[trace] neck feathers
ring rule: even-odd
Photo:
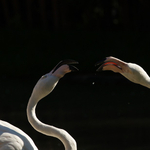
[[[71,136],[69,133],[62,129],[57,128],[53,126],[49,125],[43,123],[37,118],[35,110],[36,110],[36,108],[38,101],[42,98],[37,97],[35,92],[35,91],[39,91],[37,90],[32,90],[34,91],[31,96],[28,103],[27,110],[27,114],[28,120],[35,130],[36,130],[41,133],[45,135],[50,136],[57,138],[64,144],[65,150],[77,150],[76,142]],[[58,81],[58,78],[57,78],[55,83],[54,81],[50,83],[50,87],[51,86],[49,89],[53,90],[56,85]]]

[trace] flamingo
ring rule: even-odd
[[[98,71],[103,71],[110,70],[114,72],[119,73],[129,80],[134,83],[139,84],[148,88],[150,88],[150,78],[144,69],[140,66],[134,63],[128,63],[121,60],[117,58],[110,56],[108,57],[107,57],[102,61],[101,61],[98,62],[94,65],[99,66],[97,70]]]
[[[33,127],[34,129],[43,134],[57,138],[62,142],[65,148],[65,150],[77,150],[77,145],[75,140],[68,132],[63,129],[58,128],[51,125],[48,125],[41,122],[36,116],[35,110],[36,110],[37,103],[43,98],[52,92],[52,91],[55,87],[60,79],[67,73],[71,72],[72,71],[78,70],[77,68],[71,65],[72,64],[76,64],[79,62],[72,60],[64,60],[59,63],[54,67],[52,71],[42,76],[38,81],[33,90],[27,106],[27,116],[28,120]],[[20,129],[14,126],[7,122],[0,120],[0,150],[38,150],[38,149],[31,138],[24,132]]]

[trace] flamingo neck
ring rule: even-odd
[[[36,114],[36,107],[39,100],[33,96],[31,96],[28,103],[27,110],[27,116],[30,123],[33,127],[36,130],[41,133],[45,135],[54,137],[59,139],[63,144],[65,148],[65,150],[77,150],[76,146],[76,142],[75,141],[71,136],[71,135],[64,130],[53,126],[42,123],[37,117]],[[52,85],[52,91],[53,89],[54,88],[58,81],[56,79],[56,82],[54,82],[55,85]]]

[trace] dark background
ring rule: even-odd
[[[94,63],[110,55],[121,59],[127,62],[135,62],[144,68],[149,73],[150,71],[149,64],[149,53],[150,25],[149,16],[150,0],[51,0],[21,0],[0,0],[0,82],[1,84],[0,89],[1,93],[0,98],[0,118],[13,124],[27,133],[33,140],[40,150],[52,149],[50,150],[64,149],[60,141],[54,138],[43,135],[34,130],[28,122],[26,116],[26,109],[27,103],[33,88],[38,79],[44,74],[48,72],[61,60],[70,58],[80,62],[77,66],[80,70],[79,72],[68,74],[62,79],[52,93],[39,103],[37,107],[37,115],[40,120],[44,122],[67,130],[75,139],[78,145],[78,150],[97,150],[101,149],[106,150],[149,150],[150,146],[149,142],[150,134],[149,89],[132,83],[120,75],[112,72],[106,72],[96,73]]]

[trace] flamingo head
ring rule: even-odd
[[[65,74],[73,71],[77,71],[78,69],[74,66],[70,64],[78,64],[78,62],[73,60],[64,60],[60,62],[52,69],[52,71],[44,75],[39,79],[34,88],[32,93],[31,97],[35,97],[35,99],[39,100],[48,95],[54,88],[57,84],[60,78],[62,78]]]
[[[96,70],[99,71],[103,71],[110,70],[114,72],[119,73],[121,74],[129,80],[135,83],[148,87],[150,87],[150,80],[148,75],[142,67],[136,64],[132,63],[128,63],[121,60],[117,58],[110,56],[111,57],[106,57],[105,60],[97,62],[96,65],[96,66],[99,65],[98,69]]]
[[[71,59],[67,60],[64,60],[59,62],[53,69],[50,73],[50,74],[59,78],[61,78],[67,73],[77,71],[79,70],[74,66],[70,64],[78,64],[78,62],[74,60],[69,60]]]

